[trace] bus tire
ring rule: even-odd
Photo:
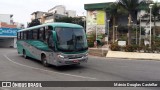
[[[26,60],[28,57],[28,55],[27,57],[26,52],[27,51],[23,50],[23,56]]]
[[[49,65],[47,61],[46,56],[47,55],[43,54],[41,55],[41,59],[43,66],[48,67]]]

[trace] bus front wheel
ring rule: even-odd
[[[23,56],[26,60],[27,58],[26,51],[24,49],[23,51]]]
[[[47,61],[46,56],[43,54],[42,53],[41,59],[43,66],[48,67],[49,65]]]

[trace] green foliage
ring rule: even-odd
[[[152,8],[152,15],[155,17],[160,15],[159,13],[160,5],[159,7],[158,2],[154,3],[154,4]]]
[[[57,18],[56,17],[55,22],[62,22],[71,23],[78,24],[84,27],[84,22],[85,22],[83,18],[81,17],[60,17],[62,18]]]
[[[39,20],[37,19],[35,19],[31,21],[32,22],[28,24],[28,27],[36,26],[41,24]]]
[[[96,35],[95,31],[92,31],[88,36],[87,34],[88,45],[89,47],[93,47],[94,45],[94,41],[96,41]]]

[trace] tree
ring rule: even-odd
[[[55,19],[55,22],[60,22],[71,23],[78,24],[84,27],[85,29],[85,27],[84,23],[85,25],[84,21],[85,22],[83,18],[81,17],[63,17]]]
[[[35,19],[31,21],[32,22],[28,24],[28,27],[37,26],[35,25],[40,25],[41,24],[39,20],[37,19]]]
[[[126,11],[127,9],[128,14],[129,12],[128,17],[128,45],[132,44],[131,43],[131,26],[132,16],[133,14],[137,14],[138,10],[139,10],[141,5],[144,4],[144,1],[139,2],[139,0],[119,0],[119,2],[118,2],[120,6],[124,8]]]
[[[120,15],[128,13],[122,8],[121,8],[117,2],[114,2],[112,3],[107,6],[106,6],[105,10],[109,15],[110,13],[110,15],[112,22],[113,36],[113,42],[115,42],[115,26],[117,25],[116,21],[117,23],[117,17]]]
[[[153,36],[155,36],[156,26],[156,21],[160,15],[159,13],[160,7],[159,5],[158,7],[158,2],[154,3],[154,4],[152,8],[152,13],[154,21],[154,27],[153,32]]]

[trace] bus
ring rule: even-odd
[[[86,63],[88,59],[88,46],[85,32],[82,26],[76,24],[68,23],[48,23],[46,24],[40,25],[20,30],[17,33],[17,48],[18,54],[24,55],[23,56],[24,58],[28,58],[29,57],[38,60],[40,60],[44,66],[53,65],[57,66],[78,64],[82,63]]]

